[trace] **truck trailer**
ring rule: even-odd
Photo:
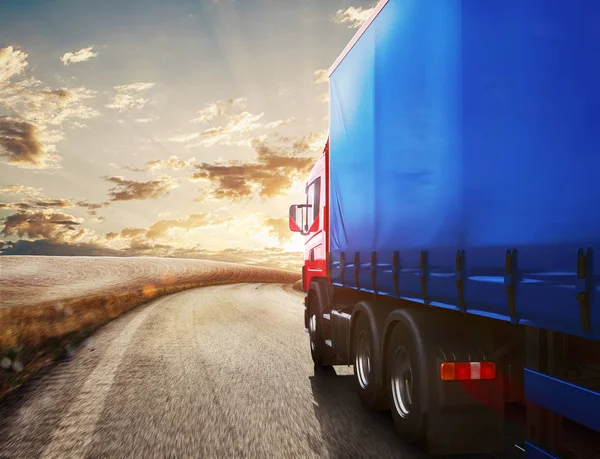
[[[600,286],[597,268],[600,264],[600,1],[592,0],[382,0],[329,70],[330,115],[328,140],[306,183],[306,202],[289,207],[289,228],[305,236],[303,276],[305,324],[316,372],[335,365],[353,365],[355,383],[361,401],[367,409],[391,411],[396,430],[406,442],[421,444],[431,455],[506,452],[506,413],[522,413],[523,439],[513,446],[529,459],[579,456],[578,447],[586,443],[597,458],[600,430]],[[581,441],[568,442],[574,432]]]

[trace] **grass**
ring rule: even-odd
[[[237,280],[200,279],[196,281],[177,285],[172,282],[165,282],[161,285],[146,285],[134,290],[115,292],[57,302],[43,303],[36,305],[0,308],[0,395],[0,400],[36,374],[65,354],[67,350],[78,344],[100,327],[123,313],[158,297],[201,286],[220,285],[233,282]],[[273,278],[270,282],[289,282],[290,273],[282,273],[280,280]],[[236,282],[250,281],[261,282],[268,281],[262,275],[262,279],[240,279]]]

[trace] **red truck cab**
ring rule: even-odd
[[[313,168],[306,183],[305,194],[305,203],[290,206],[289,225],[291,231],[298,232],[306,237],[304,248],[304,262],[302,270],[302,280],[303,290],[307,291],[312,279],[316,277],[327,277],[327,257],[329,241],[327,236],[329,219],[328,200],[329,181],[328,166],[329,142],[327,142],[322,154]]]

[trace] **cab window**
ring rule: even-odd
[[[306,192],[307,196],[307,204],[311,206],[307,210],[307,225],[310,229],[310,227],[319,215],[320,207],[320,196],[321,178],[319,177],[312,182],[307,188]]]

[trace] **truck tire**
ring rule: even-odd
[[[354,376],[360,399],[362,403],[367,409],[374,410],[382,410],[387,407],[387,403],[385,391],[378,382],[378,372],[381,372],[382,368],[381,362],[377,360],[376,354],[374,351],[378,338],[373,335],[369,320],[366,314],[359,314],[354,326],[352,347],[354,359]]]
[[[391,410],[395,428],[403,440],[409,443],[414,443],[423,440],[425,429],[425,417],[420,397],[427,389],[427,382],[420,380],[420,366],[426,362],[419,362],[415,340],[407,326],[398,321],[391,332],[386,352],[386,358],[387,362],[386,371],[389,405]]]
[[[320,368],[324,366],[325,344],[323,333],[323,321],[322,312],[320,307],[318,298],[316,295],[312,295],[309,300],[308,313],[308,324],[309,340],[311,355],[315,368]]]

